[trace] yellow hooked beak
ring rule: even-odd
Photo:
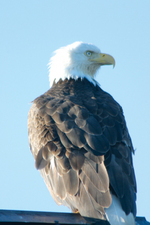
[[[95,55],[97,56],[92,58],[89,60],[100,64],[101,65],[113,65],[113,69],[115,66],[115,62],[114,58],[110,55],[103,53],[99,53],[101,54]]]

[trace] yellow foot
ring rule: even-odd
[[[78,209],[75,209],[71,211],[74,213],[79,213]]]

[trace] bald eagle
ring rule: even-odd
[[[57,50],[51,59],[49,64],[50,70],[49,76],[51,87],[47,92],[34,100],[28,115],[28,129],[30,148],[35,160],[35,166],[40,172],[52,196],[58,205],[62,204],[68,207],[74,212],[78,212],[83,216],[97,218],[108,221],[112,225],[126,224],[131,225],[135,224],[136,206],[136,182],[132,159],[132,154],[134,151],[121,106],[115,101],[111,95],[102,90],[100,86],[94,77],[99,68],[103,65],[111,65],[115,66],[115,61],[113,57],[107,54],[100,53],[100,49],[93,45],[81,42],[77,42]]]

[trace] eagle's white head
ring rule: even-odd
[[[67,78],[67,79],[71,78],[75,79],[82,78],[86,77],[88,80],[94,84],[96,84],[96,82],[93,78],[100,66],[105,65],[111,65],[115,66],[115,61],[113,57],[107,54],[101,53],[99,48],[91,44],[80,42],[73,42],[75,43],[66,46],[59,49],[54,52],[54,56],[50,59],[49,66],[49,75],[50,85],[51,87],[54,81],[57,83],[61,78],[63,80]]]

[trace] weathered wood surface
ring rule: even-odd
[[[11,224],[18,223],[16,224],[21,224],[25,223],[29,225],[30,224],[40,224],[38,225],[45,224],[65,225],[72,224],[70,225],[86,224],[91,225],[89,224],[96,225],[108,225],[110,224],[106,221],[97,220],[92,218],[83,217],[78,214],[68,213],[45,212],[31,211],[8,210],[0,210],[0,223]],[[137,225],[150,225],[150,223],[146,221],[147,220],[143,217],[137,217],[136,220]]]

